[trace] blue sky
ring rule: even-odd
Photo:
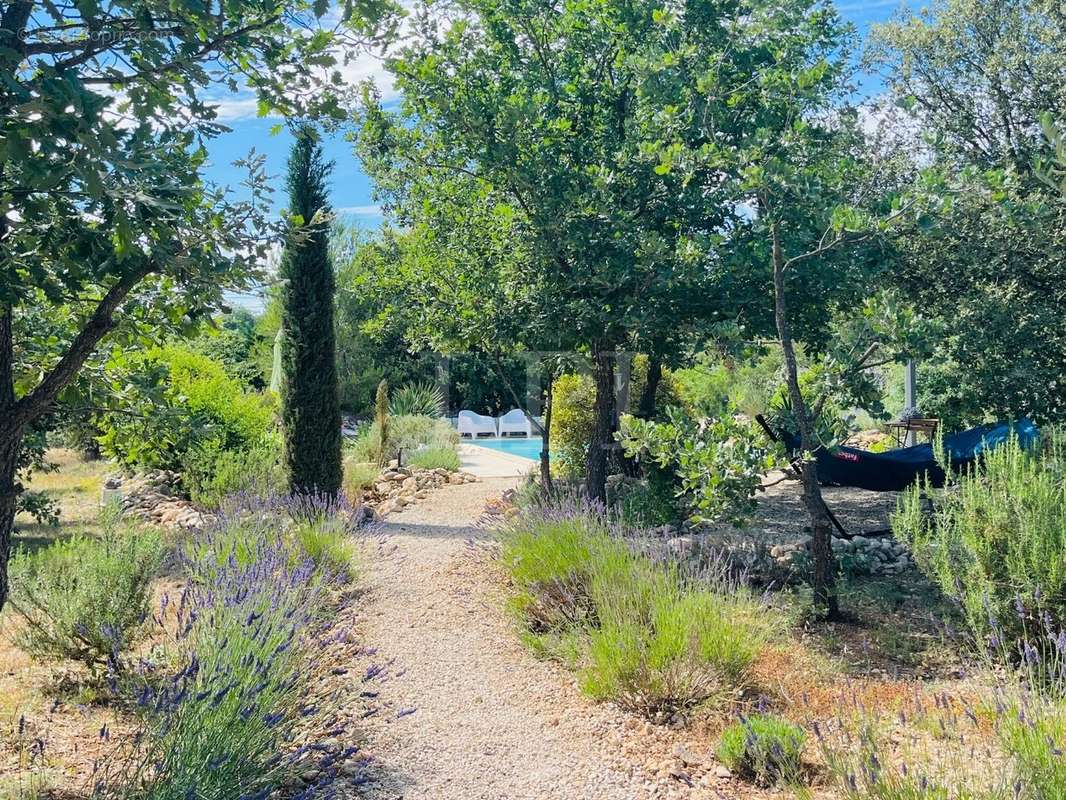
[[[275,198],[280,205],[284,203],[282,175],[291,139],[286,131],[272,136],[269,129],[277,123],[277,119],[264,119],[255,117],[255,103],[235,96],[232,101],[223,100],[220,118],[233,130],[211,141],[208,146],[210,161],[206,176],[213,182],[237,188],[242,173],[231,165],[233,161],[246,155],[251,147],[265,155],[268,174],[275,176]],[[372,186],[343,136],[338,134],[325,140],[325,152],[335,163],[332,179],[332,202],[336,210],[361,225],[370,228],[377,227],[381,219],[372,198]],[[902,5],[900,0],[839,0],[837,7],[843,17],[853,23],[864,35],[872,23],[886,20]],[[359,78],[371,74],[377,78],[384,76],[379,63],[368,57],[352,70]],[[874,93],[880,89],[880,81],[868,76],[863,83],[863,92]],[[380,86],[387,100],[393,94],[387,82]]]

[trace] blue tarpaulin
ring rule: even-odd
[[[901,491],[914,483],[923,475],[927,475],[931,484],[936,487],[943,486],[946,476],[945,471],[934,455],[933,445],[928,443],[879,453],[843,446],[828,448],[820,447],[815,452],[820,482],[833,485],[850,486],[877,491]],[[1013,433],[1022,446],[1028,448],[1039,440],[1039,430],[1031,420],[1023,419],[1014,423],[999,423],[988,425],[943,437],[943,447],[951,469],[958,471],[973,463],[983,451],[992,449],[1006,441]],[[798,440],[794,438],[788,444],[794,449],[798,448]]]

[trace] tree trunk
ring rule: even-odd
[[[0,434],[0,610],[2,610],[8,597],[9,589],[7,567],[11,549],[17,501],[21,488],[16,481],[17,462],[22,440],[22,433],[3,430]]]
[[[657,390],[662,378],[662,359],[655,355],[649,355],[649,359],[647,375],[639,400],[636,416],[645,420],[650,420],[655,416]]]
[[[596,391],[596,416],[593,434],[589,447],[587,463],[586,493],[589,498],[606,504],[606,482],[609,454],[615,446],[614,437],[617,416],[615,411],[614,360],[615,355],[613,351],[604,349],[595,351],[593,368]]]
[[[4,607],[8,594],[7,564],[9,559],[17,500],[21,488],[16,481],[17,462],[23,436],[23,429],[17,426],[11,427],[4,425],[0,430],[0,611]],[[11,308],[5,308],[0,313],[0,419],[10,419],[15,400],[14,387],[14,359]]]
[[[804,459],[800,470],[803,489],[803,501],[811,521],[812,588],[815,608],[826,620],[838,617],[839,610],[835,587],[835,561],[832,548],[832,525],[820,490],[816,461],[805,457],[817,447],[813,434],[813,422],[810,417],[799,385],[798,366],[788,320],[785,281],[785,265],[777,225],[771,222],[774,291],[775,301],[775,322],[786,366],[786,382],[799,430]]]
[[[544,405],[543,424],[541,428],[542,447],[540,455],[540,470],[542,491],[546,494],[552,494],[553,486],[550,467],[550,434],[552,410],[552,395],[554,383],[554,371],[549,371],[547,375],[547,386]]]

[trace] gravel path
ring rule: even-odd
[[[479,483],[444,487],[417,505],[387,518],[383,554],[368,565],[369,590],[360,638],[372,651],[362,667],[387,668],[370,693],[377,711],[359,724],[367,732],[363,750],[374,760],[374,780],[364,791],[373,799],[513,800],[557,798],[561,800],[628,800],[689,796],[688,777],[668,774],[674,731],[649,725],[605,705],[593,705],[579,695],[569,674],[555,666],[535,660],[523,649],[500,608],[500,581],[483,547],[492,537],[474,526],[487,500],[515,484],[515,479],[489,479]]]

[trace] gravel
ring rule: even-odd
[[[523,799],[595,800],[721,796],[707,783],[728,778],[705,777],[701,786],[681,769],[673,755],[682,732],[640,721],[609,705],[594,705],[579,694],[569,673],[555,665],[535,660],[521,645],[500,607],[502,579],[486,552],[492,534],[475,526],[487,500],[516,484],[514,478],[440,488],[419,505],[390,516],[383,526],[388,546],[367,567],[368,594],[358,636],[369,652],[363,671],[371,664],[387,668],[372,686],[378,711],[359,723],[366,735],[362,750],[374,760],[373,780],[362,788],[363,795],[377,800],[403,798],[473,800],[518,800]]]

